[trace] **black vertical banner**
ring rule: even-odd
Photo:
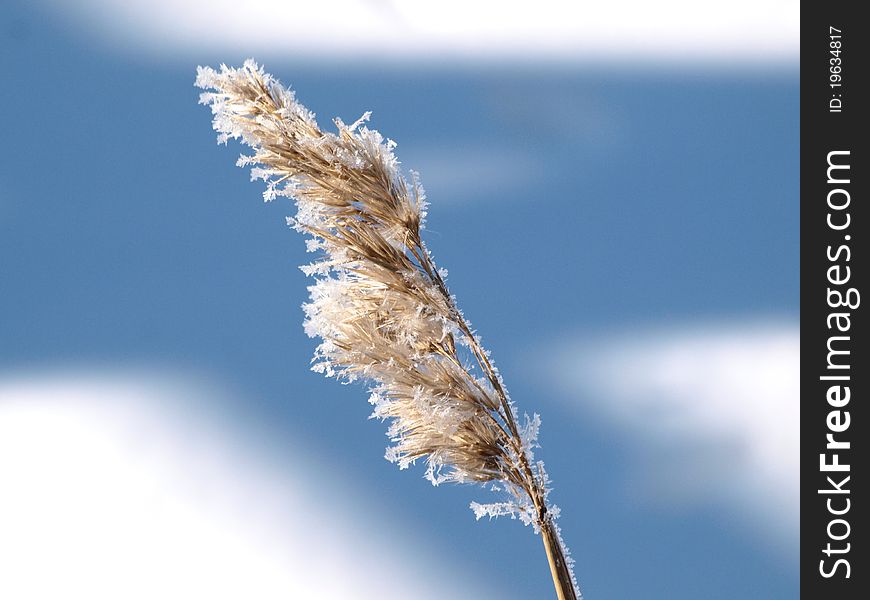
[[[867,208],[870,159],[867,121],[870,108],[866,80],[870,73],[866,50],[870,26],[857,12],[862,3],[814,2],[802,4],[801,61],[801,526],[801,590],[806,598],[840,600],[870,598],[867,528],[868,494],[870,475],[866,466],[870,433],[867,423],[870,416],[864,405],[870,400],[870,360],[867,356],[868,332],[865,302],[870,302],[870,292],[865,285],[870,264],[866,250],[870,227],[870,212]]]

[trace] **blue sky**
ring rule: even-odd
[[[312,57],[286,60],[287,52],[262,50],[257,57],[327,124],[333,114],[349,122],[372,109],[372,126],[399,143],[396,152],[406,167],[419,170],[431,202],[427,240],[461,305],[490,347],[519,406],[543,415],[540,457],[546,460],[583,591],[590,598],[787,598],[798,596],[796,520],[770,521],[800,508],[768,491],[790,490],[798,475],[788,453],[797,437],[797,396],[792,381],[799,309],[798,158],[799,83],[796,65],[662,66],[553,61],[465,63],[456,59],[415,64]],[[308,507],[327,493],[351,512],[364,505],[407,545],[382,543],[398,556],[431,556],[433,568],[476,584],[498,580],[482,597],[544,598],[551,592],[541,541],[516,522],[475,523],[467,503],[487,495],[474,487],[430,487],[419,468],[402,473],[383,459],[383,425],[369,420],[365,389],[337,385],[307,370],[313,346],[300,327],[307,282],[296,266],[307,261],[303,240],[285,226],[289,203],[262,204],[258,185],[233,166],[240,147],[218,147],[192,84],[196,64],[240,63],[248,55],[233,45],[187,45],[177,53],[121,45],[122,27],[109,39],[84,16],[8,2],[0,7],[0,54],[4,142],[0,147],[0,370],[0,398],[11,407],[24,384],[57,395],[57,385],[133,373],[131,381],[164,377],[196,382],[196,392],[143,394],[135,402],[181,419],[171,405],[183,403],[186,427],[219,422],[214,443],[256,456],[280,478],[282,460],[307,470]],[[697,380],[658,376],[667,368],[648,359],[667,357],[711,375]],[[754,415],[784,435],[770,448]],[[369,534],[358,534],[343,546],[363,555]],[[275,509],[292,536],[295,515]],[[696,418],[695,403],[719,408]],[[656,417],[668,411],[688,417],[673,422]],[[700,363],[669,349],[689,347]],[[732,386],[750,377],[760,386]],[[755,371],[732,357],[763,365]],[[260,496],[248,496],[252,514]]]

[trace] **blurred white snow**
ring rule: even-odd
[[[736,0],[712,3],[683,0],[662,0],[655,3],[631,0],[592,3],[539,0],[533,3],[489,0],[443,0],[435,3],[412,0],[341,0],[297,1],[275,0],[185,0],[81,0],[77,2],[41,0],[52,13],[74,19],[89,31],[95,30],[120,48],[133,47],[173,58],[184,52],[220,51],[228,56],[255,54],[262,59],[276,55],[297,58],[371,58],[390,61],[460,60],[535,61],[539,60],[686,64],[715,63],[753,68],[759,65],[797,65],[799,54],[799,0]]]
[[[634,469],[630,494],[644,503],[684,510],[689,506],[710,506],[733,516],[781,553],[796,554],[799,529],[800,338],[798,324],[787,320],[740,320],[715,323],[691,323],[583,337],[556,344],[556,360],[546,371],[561,388],[561,396],[575,404],[583,419],[599,420],[622,440]]]
[[[156,375],[68,374],[0,377],[0,598],[23,600],[86,599],[90,600],[141,599],[333,599],[478,598],[485,594],[466,573],[430,554],[424,544],[350,482],[336,480],[338,470],[318,463],[282,439],[281,461],[263,458],[238,425],[222,427],[207,406],[218,396],[214,387]]]

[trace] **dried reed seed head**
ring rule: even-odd
[[[305,308],[307,333],[322,340],[316,351],[313,370],[347,380],[363,379],[373,385],[374,417],[390,420],[388,458],[404,468],[421,457],[427,461],[427,477],[433,482],[498,482],[509,500],[487,505],[473,504],[477,516],[510,514],[540,527],[548,512],[546,502],[548,483],[542,465],[532,459],[539,421],[536,415],[521,427],[499,376],[453,301],[419,234],[425,218],[425,195],[415,176],[410,183],[401,175],[393,150],[395,144],[365,126],[369,112],[349,126],[336,119],[337,134],[322,132],[310,111],[296,101],[295,95],[250,60],[242,68],[199,68],[196,85],[207,90],[199,100],[211,107],[220,142],[238,138],[254,149],[254,155],[240,157],[239,166],[253,165],[252,178],[266,181],[265,200],[285,195],[296,200],[297,215],[287,221],[296,229],[311,236],[307,247],[321,256],[302,270],[316,279]],[[483,376],[476,376],[469,360],[476,360]]]

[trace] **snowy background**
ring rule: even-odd
[[[195,65],[258,59],[317,113],[324,128],[335,115],[349,122],[372,109],[372,125],[396,141],[403,165],[420,171],[430,198],[429,243],[461,305],[492,351],[519,406],[543,415],[541,443],[582,588],[589,599],[776,599],[798,597],[798,115],[798,2],[611,2],[595,9],[540,0],[530,12],[502,2],[272,2],[103,0],[16,2],[0,4],[3,140],[0,153],[0,598],[337,598],[372,599],[550,598],[551,582],[540,540],[516,522],[475,523],[468,502],[489,497],[476,487],[430,487],[419,468],[403,473],[383,459],[384,426],[369,420],[365,389],[338,385],[307,370],[313,345],[301,328],[306,279],[296,266],[307,261],[303,240],[284,225],[289,203],[261,204],[259,186],[233,165],[240,148],[215,146],[208,109],[196,105]]]

